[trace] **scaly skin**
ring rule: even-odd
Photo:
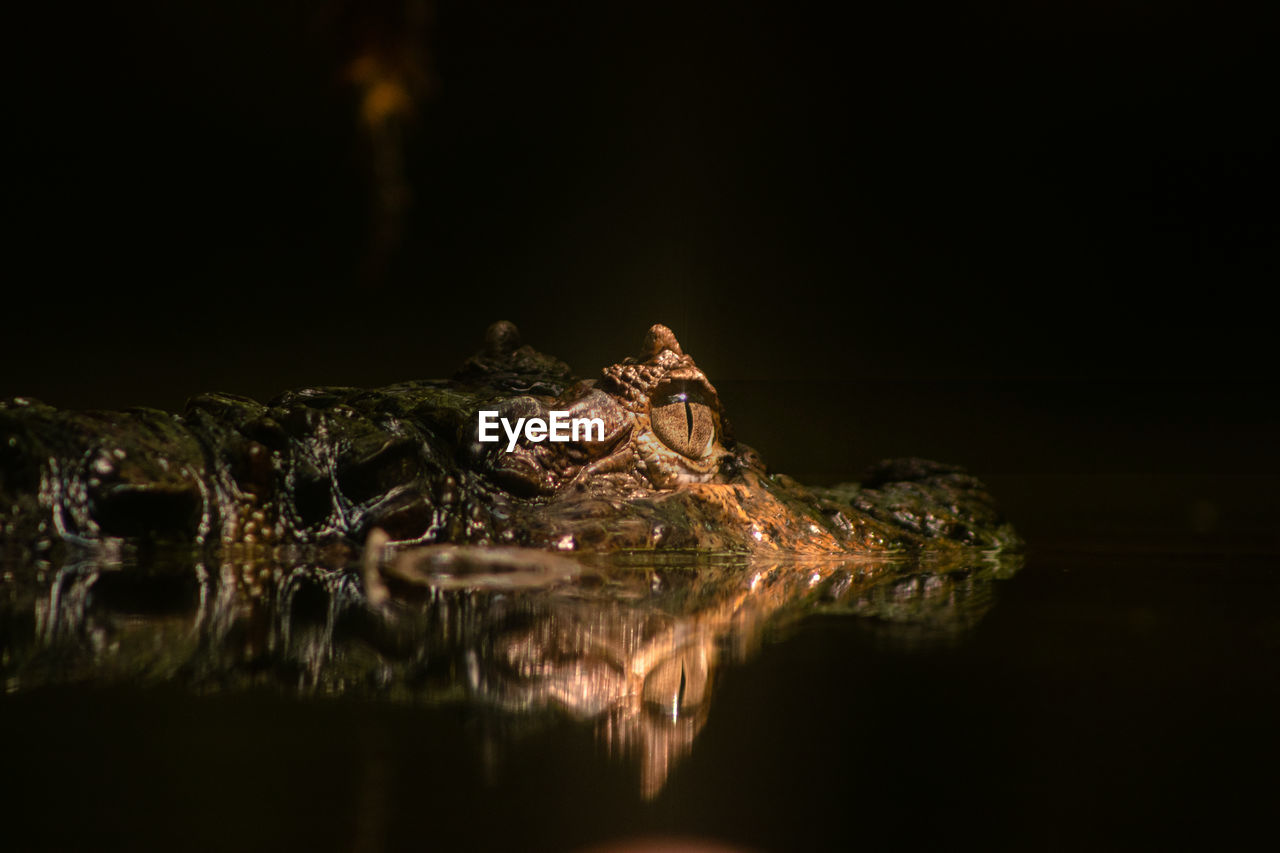
[[[719,665],[748,657],[767,632],[821,611],[865,616],[868,628],[904,642],[948,642],[989,608],[995,582],[1017,570],[1018,558],[977,549],[1012,549],[1019,543],[979,481],[954,468],[912,459],[880,464],[862,484],[815,490],[769,472],[759,455],[734,439],[714,387],[664,326],[652,327],[638,356],[606,368],[596,380],[576,380],[564,364],[520,344],[513,325],[491,326],[484,347],[452,380],[412,382],[375,390],[320,388],[286,393],[267,406],[229,395],[196,396],[180,416],[153,410],[67,413],[26,399],[0,403],[0,526],[5,570],[0,576],[0,678],[11,692],[49,684],[178,682],[199,691],[276,687],[427,702],[465,702],[505,710],[500,726],[535,726],[552,710],[594,721],[609,752],[641,757],[640,793],[653,797],[705,723]],[[605,421],[603,441],[483,444],[476,439],[480,409],[515,419],[560,410]],[[365,544],[359,572],[351,558]]]
[[[515,326],[501,321],[488,329],[484,347],[452,380],[408,382],[375,390],[326,387],[287,392],[267,405],[223,393],[195,396],[180,416],[145,408],[118,412],[69,412],[20,398],[0,403],[0,530],[9,544],[47,550],[53,543],[174,542],[216,547],[357,546],[376,527],[400,542],[505,545],[592,552],[663,549],[830,555],[1018,546],[1018,539],[980,482],[956,468],[912,459],[878,465],[863,484],[809,489],[782,475],[772,475],[756,451],[735,440],[714,387],[665,325],[650,328],[639,355],[605,368],[597,379],[576,379],[562,362],[520,344]],[[520,443],[509,453],[505,442],[482,443],[477,440],[478,411],[495,410],[507,418],[543,416],[552,409],[605,421],[604,441]]]

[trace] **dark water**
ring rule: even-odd
[[[817,585],[780,586],[749,626],[711,625],[719,663],[675,721],[647,705],[638,728],[609,727],[610,714],[573,712],[573,702],[483,700],[459,690],[466,657],[447,658],[450,672],[392,673],[397,690],[365,689],[339,679],[355,658],[329,663],[339,675],[314,678],[300,653],[296,688],[243,655],[229,669],[165,670],[163,615],[118,603],[130,593],[104,582],[100,596],[133,613],[105,633],[84,622],[75,665],[35,657],[10,582],[5,631],[7,693],[0,702],[4,731],[3,837],[5,849],[566,849],[638,837],[671,836],[712,839],[761,850],[828,849],[867,845],[917,848],[966,843],[998,848],[1147,847],[1188,842],[1230,843],[1267,827],[1276,807],[1280,572],[1272,540],[1179,535],[1033,542],[1018,571],[916,572],[916,584],[883,584],[858,597],[830,573]],[[723,587],[674,570],[655,599],[675,620],[721,606]],[[587,602],[601,620],[625,621],[650,606],[621,589],[622,610]],[[584,658],[566,639],[540,659],[544,666],[580,667]],[[157,611],[187,613],[181,581],[151,599]],[[146,663],[126,678],[123,658]],[[105,676],[75,668],[96,659]],[[442,649],[445,634],[418,641]],[[466,646],[464,626],[451,641]]]

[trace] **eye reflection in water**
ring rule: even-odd
[[[647,552],[572,559],[540,551],[444,546],[389,552],[375,533],[361,568],[273,562],[249,555],[214,566],[158,556],[144,563],[89,560],[6,573],[2,667],[6,690],[15,692],[55,683],[177,683],[196,692],[272,687],[302,694],[371,696],[401,702],[492,708],[519,720],[557,711],[594,725],[609,754],[640,765],[639,790],[645,798],[656,796],[712,714],[717,671],[749,658],[765,637],[777,636],[800,619],[825,614],[857,615],[902,643],[948,641],[976,623],[992,604],[994,581],[1018,570],[1019,557],[968,551],[907,563],[879,557],[786,561]],[[502,743],[491,743],[487,751],[500,755]]]

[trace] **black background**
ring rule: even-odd
[[[836,12],[820,4],[439,2],[427,44],[438,87],[407,132],[404,163],[413,198],[398,248],[373,266],[370,155],[342,69],[365,31],[394,42],[406,4],[202,2],[28,12],[10,30],[8,201],[11,212],[0,395],[27,394],[69,407],[182,406],[187,395],[216,388],[264,399],[301,384],[370,384],[451,374],[495,318],[515,320],[529,343],[564,358],[585,376],[633,351],[650,323],[667,322],[719,387],[739,435],[779,468],[806,480],[847,480],[884,455],[923,455],[963,463],[990,480],[1031,535],[1071,530],[1271,531],[1263,500],[1277,476],[1270,293],[1279,278],[1273,18],[1209,3],[1059,2],[862,5]]]
[[[629,832],[691,832],[774,849],[841,848],[856,840],[1003,847],[1131,846],[1267,827],[1275,763],[1275,497],[1280,480],[1272,302],[1280,243],[1276,19],[1251,6],[1120,0],[871,4],[550,2],[440,0],[428,47],[438,88],[408,131],[404,164],[413,199],[397,249],[374,264],[369,148],[343,68],[367,34],[396,43],[406,2],[192,2],[27,7],[5,27],[7,269],[0,306],[0,397],[25,393],[64,407],[182,406],[189,394],[222,389],[265,399],[292,385],[380,383],[451,374],[499,317],[586,376],[634,351],[649,324],[667,322],[717,385],[739,437],[805,482],[848,479],[882,456],[921,455],[964,464],[987,479],[1028,541],[1027,567],[1001,588],[999,603],[964,643],[919,654],[867,635],[860,620],[811,621],[798,637],[725,674],[700,741],[656,804],[637,804],[633,767],[604,763],[587,727],[569,723],[513,746],[489,780],[471,708],[47,691],[2,697],[19,794],[3,824],[53,847],[344,846],[373,826],[388,846],[560,849]]]

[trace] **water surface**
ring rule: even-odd
[[[589,570],[590,580],[539,592],[402,590],[397,611],[374,618],[352,573],[321,567],[206,565],[49,565],[39,580],[11,575],[4,587],[5,751],[4,835],[19,849],[565,849],[642,836],[694,836],[763,850],[832,849],[864,844],[916,847],[969,841],[1004,848],[1125,847],[1237,837],[1273,811],[1277,741],[1280,575],[1270,546],[1194,547],[1194,543],[1077,541],[1032,545],[1025,559],[912,565],[858,561],[813,564],[638,558]]]

